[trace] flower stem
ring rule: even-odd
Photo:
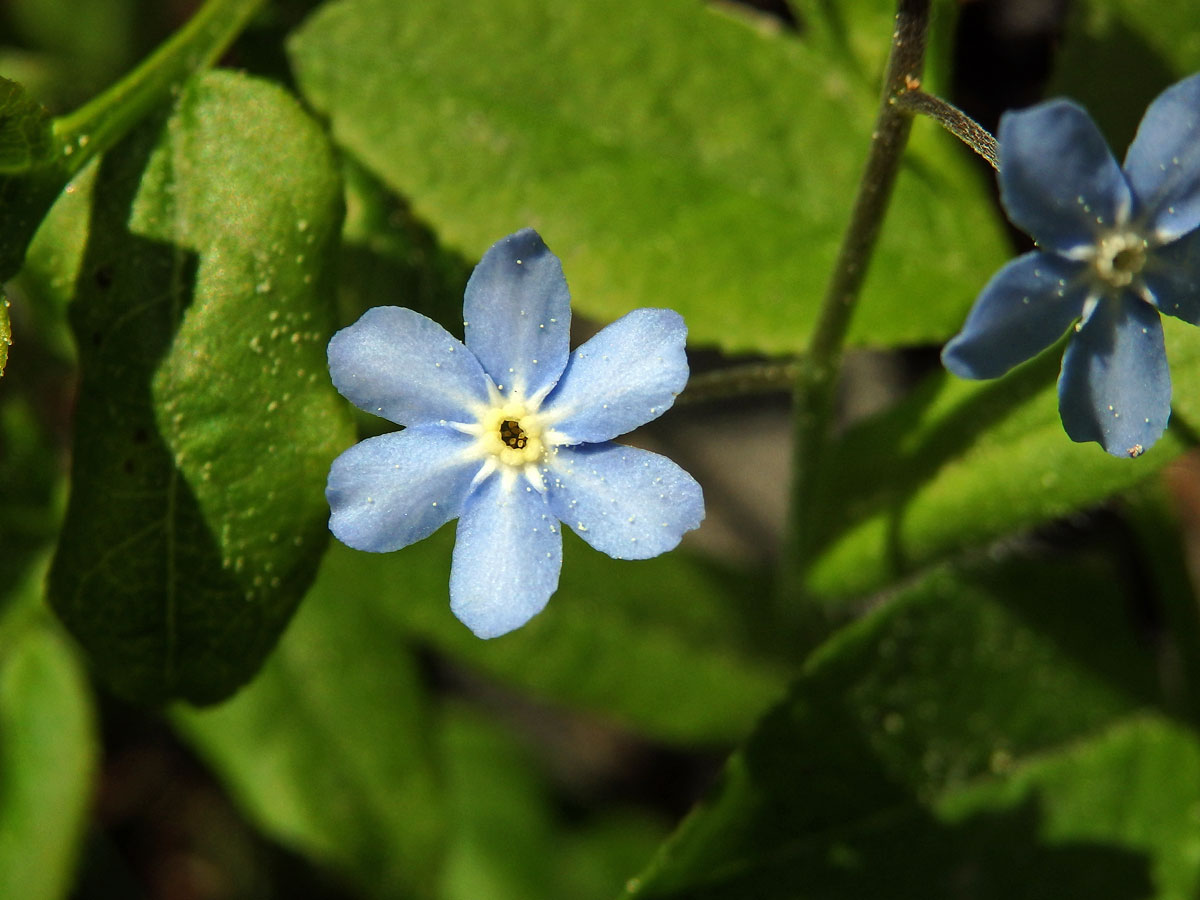
[[[795,406],[793,468],[790,510],[779,596],[792,617],[809,614],[799,606],[804,593],[804,574],[814,546],[818,523],[813,503],[832,427],[835,396],[844,343],[910,133],[912,114],[896,98],[919,87],[926,48],[930,0],[898,0],[895,24],[879,110],[862,179],[807,353],[799,360],[794,397]]]
[[[900,93],[895,98],[895,104],[911,111],[934,119],[986,161],[994,170],[998,170],[997,142],[993,135],[956,107],[940,98],[917,89]]]
[[[124,78],[78,109],[54,120],[53,129],[61,150],[60,171],[68,178],[80,170],[89,159],[112,146],[155,106],[161,103],[193,73],[213,63],[229,46],[265,0],[209,0],[190,20]]]

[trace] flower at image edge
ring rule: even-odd
[[[561,521],[596,549],[619,559],[646,559],[671,549],[705,517],[701,487],[688,473],[661,455],[613,443],[612,439],[663,414],[687,383],[686,328],[679,314],[667,309],[636,309],[569,352],[570,298],[560,262],[532,229],[526,229],[501,240],[488,250],[468,281],[464,299],[465,341],[461,342],[432,320],[404,307],[375,307],[331,339],[328,350],[330,373],[336,388],[357,407],[404,426],[404,430],[369,438],[348,449],[332,463],[327,486],[331,532],[351,548],[376,552],[393,551],[425,538],[451,519],[459,519],[450,575],[451,609],[479,637],[495,637],[521,626],[544,607],[557,586],[561,564]]]
[[[1054,100],[1002,116],[998,134],[1001,200],[1011,219],[1034,238],[1040,248],[1006,264],[983,289],[962,330],[942,351],[944,366],[964,378],[995,378],[1047,348],[1075,323],[1063,360],[1058,386],[1060,414],[1067,434],[1075,441],[1096,441],[1115,457],[1138,457],[1161,437],[1170,415],[1171,391],[1160,312],[1196,325],[1200,318],[1200,80],[1196,74],[1166,89],[1148,107],[1122,166],[1118,166],[1096,125],[1084,110],[1068,100]]]

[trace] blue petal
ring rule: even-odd
[[[1002,116],[998,132],[1000,165],[999,174],[1002,201],[1012,221],[1030,234],[1046,250],[1067,251],[1094,241],[1096,234],[1128,216],[1132,206],[1130,190],[1102,135],[1086,112],[1072,101],[1054,100]]]
[[[1016,365],[1033,357],[1055,342],[1081,313],[1087,294],[1086,278],[1081,277],[1085,266],[1053,254],[1031,252],[1009,262],[987,284],[971,311],[962,330],[943,348],[942,359],[947,369],[960,377],[981,379],[998,377]]]
[[[398,307],[376,307],[367,311],[356,323],[335,333],[328,346],[330,376],[339,392],[359,408],[403,425],[435,424],[442,421],[475,421],[477,406],[488,403],[487,380],[477,358],[437,323],[411,310]]]
[[[672,461],[652,452],[610,443],[559,448],[545,473],[549,489],[550,506],[556,516],[596,549],[618,559],[645,559],[675,548],[684,533],[699,526],[705,515],[702,489],[690,475]]]
[[[506,395],[519,394],[527,397],[555,385],[569,358],[570,297],[560,262],[533,229],[525,229],[497,242],[489,249],[471,275],[464,297],[465,344],[475,353],[494,382]]]
[[[543,609],[557,586],[561,564],[561,532],[543,494],[535,491],[523,477],[507,478],[501,472],[486,479],[466,502],[458,527],[450,580],[451,609],[479,638],[495,637],[518,628]]]
[[[1200,324],[1200,229],[1174,242],[1150,251],[1141,276],[1153,297],[1160,311],[1177,317],[1192,324]]]
[[[1058,386],[1060,414],[1068,435],[1075,441],[1098,441],[1109,454],[1120,457],[1137,456],[1152,446],[1164,431],[1170,414],[1171,386],[1158,310],[1129,293],[1118,298],[1104,298],[1067,347]]]
[[[453,430],[436,426],[421,426],[370,438],[344,451],[332,464],[325,493],[332,511],[329,526],[335,537],[354,549],[376,552],[394,551],[426,537],[446,522],[459,515],[471,481],[482,463],[467,452],[474,439]]]
[[[657,417],[667,410],[687,382],[689,370],[684,348],[687,330],[682,317],[673,311],[664,309],[638,309],[606,327],[572,353],[562,378],[543,408],[551,426],[571,443],[607,441]]]
[[[1139,204],[1148,216],[1148,223],[1160,240],[1173,240],[1197,228],[1200,223],[1200,73],[1177,83],[1160,94],[1149,106],[1126,156],[1124,168]]]

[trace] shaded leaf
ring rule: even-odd
[[[217,72],[188,84],[168,120],[150,123],[104,161],[97,178],[90,237],[71,314],[81,366],[70,504],[50,582],[52,603],[108,682],[121,694],[148,702],[177,697],[207,703],[227,695],[254,674],[310,582],[327,535],[323,488],[329,461],[351,438],[347,412],[325,375],[324,346],[332,329],[328,261],[341,224],[340,188],[330,151],[317,127],[285,92],[266,83]]]
[[[51,159],[55,146],[50,117],[46,110],[29,96],[20,84],[0,77],[0,175],[21,172],[47,164]]]
[[[1164,724],[1154,711],[1163,701],[1153,653],[1131,633],[1113,569],[1096,561],[1074,560],[1055,564],[1012,563],[991,573],[937,575],[836,635],[811,658],[787,701],[766,717],[746,746],[732,757],[720,783],[628,890],[631,897],[743,898],[856,898],[866,896],[953,898],[1146,896],[1182,897],[1200,874],[1200,859],[1179,859],[1178,847],[1196,839],[1192,786],[1200,777],[1200,752],[1193,734]],[[1116,753],[1105,746],[1126,729],[1136,736]],[[1144,720],[1172,735],[1141,737]],[[1088,760],[1088,771],[1072,770],[1071,760]]]
[[[1149,102],[1168,85],[1200,69],[1200,29],[1193,4],[1185,0],[1088,0],[1072,4],[1047,94],[1072,96],[1086,107],[1110,139],[1117,159],[1121,159]]]
[[[530,0],[397,4],[386,0],[342,0],[324,5],[290,44],[299,84],[308,100],[330,118],[335,138],[390,186],[411,199],[416,215],[432,223],[451,247],[475,259],[498,237],[525,225],[535,225],[562,258],[577,309],[597,319],[612,319],[636,306],[670,306],[685,315],[692,340],[734,350],[790,351],[802,344],[811,328],[864,158],[878,103],[877,71],[892,28],[886,5],[857,4],[843,13],[832,4],[813,5],[803,38],[759,31],[691,0],[550,5]],[[941,339],[957,328],[974,292],[1008,253],[985,187],[956,143],[931,126],[917,129],[911,156],[900,180],[852,340],[873,345]]]
[[[43,566],[39,566],[17,586],[0,619],[0,896],[30,900],[54,900],[66,897],[72,885],[75,864],[88,815],[98,751],[89,687],[74,650],[48,615],[39,607]]]
[[[624,810],[607,810],[598,816],[571,822],[556,802],[532,752],[505,729],[464,706],[448,706],[442,717],[440,746],[446,772],[446,794],[453,827],[440,894],[441,900],[556,900],[565,896],[577,900],[608,900],[619,890],[630,865],[641,861],[663,836],[659,825],[646,815]]]
[[[335,543],[330,548],[316,587],[348,598],[377,598],[385,611],[412,634],[496,678],[544,698],[607,715],[662,739],[685,741],[730,741],[744,734],[761,710],[780,694],[791,667],[763,652],[770,641],[763,613],[767,605],[766,585],[746,573],[725,569],[678,552],[643,561],[617,561],[597,553],[569,533],[564,536],[564,564],[559,587],[546,610],[523,628],[497,639],[481,642],[450,614],[448,590],[450,555],[454,535],[452,525],[422,542],[395,553],[381,555],[356,552]]]
[[[12,277],[20,267],[25,250],[42,218],[69,177],[63,158],[61,144],[52,132],[50,114],[27,94],[22,85],[0,77],[0,285]]]

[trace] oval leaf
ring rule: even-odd
[[[70,504],[50,579],[51,601],[108,682],[126,696],[153,703],[175,696],[206,703],[226,696],[255,673],[311,579],[327,536],[323,488],[329,461],[353,437],[349,420],[325,373],[324,346],[333,327],[328,269],[341,220],[340,189],[331,153],[318,127],[283,90],[249,78],[214,72],[188,84],[167,119],[149,123],[106,158],[96,179],[93,222],[71,316],[79,348],[81,370]]]
[[[816,318],[819,298],[847,220],[878,105],[877,64],[849,60],[846,44],[886,49],[892,26],[884,7],[852,3],[842,18],[827,4],[810,4],[804,35],[763,34],[694,0],[553,4],[532,0],[487,0],[402,4],[386,0],[345,0],[323,6],[290,45],[301,91],[330,119],[335,138],[390,185],[412,199],[415,211],[469,258],[477,258],[498,236],[532,224],[562,256],[578,311],[611,320],[637,306],[671,306],[686,317],[692,340],[733,350],[792,351],[803,344]],[[873,345],[939,339],[956,330],[974,293],[1008,252],[985,185],[961,148],[929,123],[918,123],[909,166],[900,179],[852,340]]]

